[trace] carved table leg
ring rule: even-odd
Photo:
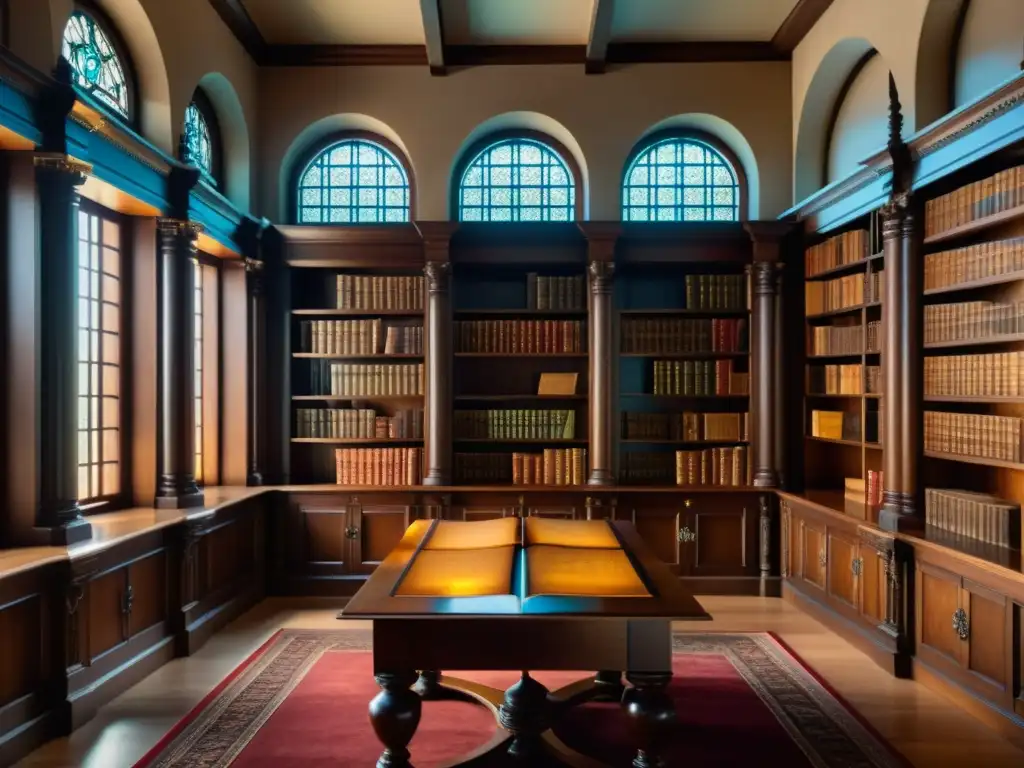
[[[420,670],[418,679],[413,687],[413,691],[419,695],[421,699],[428,700],[433,700],[439,698],[442,690],[439,683],[441,672],[434,670]]]
[[[666,765],[661,756],[661,752],[675,722],[674,702],[665,689],[671,679],[671,673],[626,672],[626,678],[634,687],[626,691],[623,698],[623,704],[632,722],[632,730],[638,745],[638,752],[632,763],[633,768],[662,768]]]
[[[499,709],[499,722],[503,728],[513,734],[513,740],[508,750],[509,755],[519,760],[530,761],[537,755],[541,748],[540,735],[550,727],[550,706],[547,689],[524,671],[520,680],[506,691],[504,702]]]
[[[602,670],[597,673],[594,679],[594,684],[597,691],[593,699],[596,701],[612,701],[617,702],[621,701],[624,688],[622,681],[622,673],[619,671]]]
[[[410,768],[408,745],[415,732],[421,718],[421,698],[409,688],[417,679],[416,672],[376,673],[375,680],[382,690],[371,702],[369,708],[370,720],[378,738],[386,747],[376,764],[377,768]]]

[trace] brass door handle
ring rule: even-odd
[[[952,627],[957,633],[960,640],[965,641],[969,639],[970,633],[969,621],[966,612],[963,608],[959,608],[953,613],[952,620]]]
[[[682,543],[690,543],[695,541],[697,537],[696,533],[685,526],[679,530],[677,536],[678,541]]]
[[[359,529],[354,526],[350,526],[345,529],[345,535],[347,539],[353,540],[358,538],[359,534]]]

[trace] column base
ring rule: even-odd
[[[247,486],[251,487],[262,486],[264,483],[263,477],[261,473],[257,471],[253,471],[248,474],[246,481]]]
[[[894,532],[902,532],[922,529],[923,524],[917,515],[913,495],[892,491],[883,491],[883,505],[879,512],[878,526],[883,530]]]
[[[778,475],[774,470],[761,468],[755,471],[752,481],[753,487],[764,488],[774,488],[778,487]]]
[[[422,483],[425,486],[447,486],[451,484],[448,478],[436,471],[431,471],[423,478]]]
[[[203,490],[197,489],[196,490],[175,494],[177,495],[158,496],[155,498],[154,507],[158,509],[182,509],[202,507],[205,502]]]
[[[604,469],[594,469],[591,473],[587,481],[587,485],[596,486],[611,486],[615,485],[615,479],[613,474],[610,470]]]
[[[46,541],[52,546],[68,546],[92,539],[92,525],[84,518],[80,517],[69,522],[53,526],[35,526],[34,531],[37,536]]]

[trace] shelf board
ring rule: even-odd
[[[299,359],[318,359],[341,360],[422,360],[424,356],[419,354],[336,354],[312,353],[293,353],[291,357]]]
[[[929,245],[956,239],[1013,221],[1024,216],[1024,205],[1020,205],[1014,208],[974,220],[945,231],[924,238],[924,244]]]
[[[811,275],[805,275],[805,281],[816,281],[846,272],[854,272],[869,265],[872,261],[883,258],[884,254],[880,252],[857,261],[820,271]]]
[[[809,435],[805,435],[805,439],[813,441],[861,448],[864,444],[859,440],[836,439],[820,437]]]
[[[453,443],[490,444],[498,444],[551,445],[585,446],[590,442],[586,439],[582,438],[551,438],[547,439],[541,438],[500,438],[491,437],[487,438],[454,438]]]
[[[700,492],[723,493],[764,492],[764,488],[753,486],[725,486],[703,485],[631,485],[626,483],[616,486],[617,490],[628,492],[633,491],[660,492]],[[594,487],[588,489],[593,493]]]
[[[555,316],[584,317],[589,313],[586,309],[550,309],[508,308],[494,309],[482,308],[480,309],[457,309],[452,312],[456,315],[473,315],[482,316],[486,315],[516,317],[528,316],[539,317]]]
[[[805,315],[806,320],[825,318],[857,313],[869,306],[868,304],[861,304],[850,307],[830,310],[823,312]]]
[[[289,492],[365,492],[369,490],[384,492],[418,492],[435,493],[480,491],[484,492],[505,491],[536,492],[548,492],[552,491],[593,495],[624,492],[629,493],[673,493],[677,492],[710,493],[745,493],[764,492],[763,488],[751,486],[669,485],[620,484],[612,485],[516,485],[511,483],[489,484],[470,484],[443,486],[431,486],[341,485],[333,483],[308,483],[282,487]]]
[[[1024,333],[1008,334],[970,339],[965,339],[950,341],[934,342],[924,344],[924,349],[935,349],[990,345],[1005,343],[1019,342],[1024,341]]]
[[[707,352],[657,352],[635,353],[620,353],[620,357],[625,358],[646,358],[675,359],[691,359],[740,358],[749,356],[750,352],[719,352],[709,351]]]
[[[626,316],[665,315],[740,317],[750,314],[750,309],[720,309],[664,308],[656,308],[652,309],[620,309],[618,314]]]
[[[549,359],[568,358],[586,358],[590,355],[584,352],[572,353],[511,353],[489,352],[456,352],[453,356],[464,358],[545,358]]]
[[[924,296],[937,295],[954,292],[965,291],[984,287],[1024,281],[1024,271],[1016,271],[994,275],[936,288],[924,290]]]
[[[320,444],[349,445],[418,445],[424,443],[423,439],[409,438],[291,438],[291,443]]]
[[[623,444],[650,445],[694,446],[696,447],[707,446],[713,447],[718,446],[728,446],[747,445],[751,442],[748,440],[685,440],[663,439],[646,439],[632,438],[619,440]]]
[[[854,398],[859,399],[866,396],[864,393],[820,393],[806,392],[804,397],[823,398]]]
[[[864,393],[863,397],[871,399],[880,399],[883,395],[880,393]]]
[[[881,443],[875,442],[865,442],[864,445],[865,448],[873,450],[882,450],[883,446]]]
[[[587,400],[589,396],[581,394],[560,395],[516,394],[485,395],[482,394],[478,395],[458,395],[453,398],[456,401],[501,401],[505,400],[524,401],[548,401]]]
[[[330,400],[353,401],[377,401],[422,400],[424,395],[292,395],[292,401],[323,401]]]
[[[966,403],[989,404],[1024,404],[1024,397],[1002,396],[977,396],[957,395],[951,396],[925,395],[923,399],[927,402]]]
[[[702,395],[664,394],[642,393],[620,393],[620,397],[636,397],[674,399],[734,399],[749,398],[749,394]]]
[[[988,458],[961,455],[931,451],[925,451],[924,456],[928,458],[940,459],[949,461],[1001,468],[1005,468],[1020,471],[1024,471],[1024,464],[1020,463]]]
[[[858,358],[871,353],[863,352],[857,352],[853,353],[834,353],[814,355],[807,355],[805,360],[824,360],[848,358]]]
[[[298,316],[321,316],[354,317],[423,317],[425,310],[391,309],[292,309],[291,314]]]

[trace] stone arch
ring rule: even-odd
[[[249,132],[241,102],[234,87],[227,77],[218,72],[210,72],[202,77],[197,86],[204,92],[214,109],[220,136],[222,157],[222,192],[228,199],[243,211],[249,211],[251,186],[251,148]],[[177,135],[180,136],[183,126],[184,112],[178,122]]]
[[[307,126],[292,140],[284,154],[279,172],[277,212],[280,221],[292,221],[293,215],[289,207],[293,192],[293,179],[297,172],[296,165],[313,146],[324,141],[332,134],[346,132],[365,132],[381,136],[403,153],[403,160],[409,172],[409,183],[413,202],[412,218],[416,219],[415,200],[417,202],[415,166],[405,144],[397,133],[383,121],[364,114],[344,113],[325,117]]]
[[[915,72],[915,128],[919,130],[937,120],[953,109],[953,81],[957,58],[957,44],[964,17],[969,8],[970,0],[929,0],[923,21],[918,45]]]
[[[578,169],[580,188],[579,192],[582,202],[582,220],[589,219],[590,194],[589,187],[589,172],[584,154],[577,139],[562,123],[544,114],[530,111],[515,111],[493,116],[479,123],[462,141],[450,162],[447,182],[446,199],[450,201],[459,182],[455,176],[457,171],[466,159],[466,153],[489,135],[512,132],[519,130],[542,134],[550,137],[560,144],[567,150]]]
[[[731,123],[715,115],[703,113],[688,113],[673,116],[662,120],[647,128],[634,145],[622,166],[623,173],[636,148],[644,145],[651,136],[671,131],[687,132],[691,131],[697,134],[706,134],[720,143],[725,150],[726,159],[739,165],[737,169],[740,185],[746,185],[746,210],[740,210],[740,219],[758,219],[760,215],[760,181],[758,163],[752,148],[744,135]],[[621,203],[622,179],[620,174],[618,194],[620,209]]]

